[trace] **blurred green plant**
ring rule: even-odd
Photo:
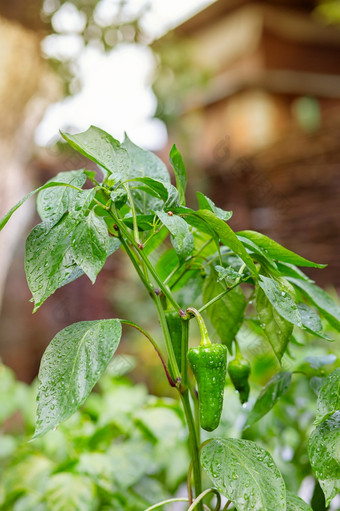
[[[0,363],[0,385],[1,389],[0,406],[0,508],[4,511],[84,511],[125,510],[142,511],[147,507],[174,494],[181,483],[185,482],[189,460],[184,416],[178,402],[172,399],[162,399],[149,395],[143,385],[133,385],[122,373],[131,368],[131,359],[121,355],[110,366],[83,408],[68,421],[52,432],[34,442],[28,442],[34,430],[36,382],[30,386],[16,381],[11,371]],[[172,463],[176,456],[176,466]]]

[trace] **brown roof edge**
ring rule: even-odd
[[[190,35],[201,28],[222,16],[237,10],[243,6],[257,4],[286,7],[287,8],[305,12],[311,12],[317,4],[316,0],[256,0],[217,0],[217,1],[208,6],[172,30],[174,34],[180,36]]]

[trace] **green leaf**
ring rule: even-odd
[[[73,135],[60,132],[64,139],[76,150],[108,171],[118,181],[127,178],[130,164],[128,155],[126,149],[115,139],[103,130],[94,126],[90,126],[90,128],[84,132]]]
[[[224,496],[232,502],[239,511],[286,511],[286,488],[281,474],[269,453],[251,441],[231,438],[227,439],[216,438],[204,445],[201,451],[201,463],[214,485]]]
[[[140,215],[136,215],[138,227],[139,232],[140,231],[149,231],[153,228],[155,216],[154,214],[150,215],[138,214]],[[129,216],[125,216],[123,220],[126,225],[131,229],[133,229],[133,217],[131,213]]]
[[[287,288],[282,284],[271,278],[260,275],[258,283],[272,305],[279,315],[285,319],[290,323],[301,327],[302,325],[301,320],[297,306],[291,295],[287,292]]]
[[[246,305],[246,301],[243,293],[240,287],[236,287],[230,291],[212,305],[208,307],[207,312],[208,316],[222,343],[226,345],[230,349],[232,343],[243,322]],[[211,270],[203,285],[203,302],[206,303],[226,289],[225,287],[217,281],[217,276],[215,271]]]
[[[329,322],[333,326],[340,332],[340,308],[338,304],[333,300],[329,294],[315,284],[298,279],[290,277],[286,279],[300,289],[303,293],[317,308]]]
[[[260,247],[266,250],[269,256],[276,260],[281,261],[295,265],[299,266],[308,267],[323,268],[327,265],[312,262],[302,257],[287,249],[278,243],[266,236],[260,233],[254,231],[248,230],[237,232],[238,236],[239,235],[249,239],[255,243]]]
[[[178,265],[178,258],[174,249],[170,248],[161,255],[156,264],[156,269],[157,273],[162,280],[165,280],[173,269]]]
[[[42,358],[39,374],[39,384],[37,400],[37,409],[36,430],[33,438],[37,438],[57,426],[68,418],[81,406],[104,371],[117,348],[121,337],[121,325],[119,320],[115,319],[80,322],[65,328],[56,335],[47,348]]]
[[[308,331],[313,334],[328,341],[333,341],[329,337],[323,334],[323,329],[321,321],[319,316],[316,311],[304,303],[298,303],[298,308],[303,327]]]
[[[84,275],[84,271],[74,262],[70,268],[71,272],[69,275],[66,280],[62,281],[58,288],[62,287],[72,282],[78,278]],[[114,253],[119,248],[121,244],[118,238],[109,237],[107,256],[108,257]]]
[[[276,264],[277,268],[282,275],[282,276],[287,277],[291,277],[300,279],[305,280],[309,282],[314,282],[296,266],[291,264],[278,261]]]
[[[239,240],[233,230],[222,220],[216,216],[213,212],[206,210],[199,210],[194,214],[199,218],[203,219],[215,232],[223,244],[230,248],[233,252],[239,256],[248,267],[253,275],[257,278],[257,272],[256,267],[251,258],[248,254],[244,246]]]
[[[125,135],[123,146],[127,151],[130,158],[130,167],[128,175],[128,179],[149,177],[153,179],[166,183],[170,183],[170,177],[166,166],[156,155],[137,146]],[[138,190],[131,190],[135,208],[138,213],[145,214],[150,214],[151,211],[161,209],[163,206],[163,201],[150,195],[144,191]]]
[[[245,425],[245,429],[251,426],[268,413],[274,406],[279,399],[288,389],[290,387],[292,372],[282,372],[275,374],[262,390],[257,399],[253,408],[249,414]]]
[[[169,159],[175,175],[177,189],[179,193],[180,204],[184,206],[186,202],[185,199],[185,195],[187,180],[186,170],[183,161],[182,157],[175,144],[174,144],[170,150]]]
[[[188,224],[195,228],[198,232],[206,234],[212,237],[217,247],[219,247],[219,239],[214,230],[204,219],[198,217],[195,211],[189,208],[181,206],[181,207],[173,209],[173,212],[183,217]]]
[[[155,211],[155,213],[163,224],[169,231],[171,235],[171,241],[180,261],[183,262],[186,258],[192,254],[194,247],[194,239],[192,233],[191,233],[187,224],[182,218],[176,215],[169,216],[168,214],[162,211]]]
[[[44,222],[33,228],[26,241],[25,260],[25,269],[27,281],[35,303],[34,312],[41,306],[43,302],[61,286],[63,282],[69,278],[74,268],[73,256],[70,244],[70,235],[75,226],[74,220],[66,213],[63,218],[55,225],[51,222]]]
[[[198,201],[199,207],[201,210],[205,209],[210,211],[214,213],[217,217],[225,221],[229,220],[232,216],[232,212],[230,211],[225,211],[214,204],[214,202],[202,193],[198,191],[196,193]]]
[[[131,164],[129,174],[129,178],[134,178],[147,176],[159,181],[170,182],[170,177],[166,165],[153,153],[139,147],[132,142],[126,134],[125,135],[123,146],[127,151],[131,160]]]
[[[226,279],[228,284],[232,284],[235,283],[235,280],[239,279],[240,275],[236,270],[234,270],[232,266],[225,267],[218,265],[215,266],[215,270],[217,273],[218,277],[217,281],[220,282]]]
[[[316,418],[314,424],[318,425],[319,424],[340,409],[340,368],[337,368],[325,378],[324,382],[320,390],[318,397],[317,403]]]
[[[89,215],[81,222],[74,229],[71,243],[74,259],[78,266],[83,269],[83,270],[93,283],[94,283],[98,274],[102,268],[106,260],[109,243],[109,239],[107,227],[103,218],[100,218],[95,215],[94,211],[90,211]]]
[[[140,178],[136,178],[132,181],[140,182],[147,185],[146,189],[150,189],[160,198],[164,201],[164,208],[167,209],[175,208],[179,206],[179,194],[176,188],[170,183],[164,181],[160,181],[149,177],[142,177]]]
[[[51,475],[47,483],[46,491],[44,501],[45,499],[48,509],[55,511],[96,511],[98,508],[98,501],[96,497],[96,489],[94,484],[88,477],[68,472],[55,473]]]
[[[256,306],[262,329],[271,346],[279,363],[286,349],[288,342],[293,331],[293,325],[283,318],[272,305],[261,287],[257,286],[256,295]]]
[[[37,201],[37,209],[42,221],[49,220],[56,222],[61,218],[66,211],[72,208],[77,197],[81,193],[69,187],[64,187],[62,188],[40,190]],[[77,170],[59,173],[50,181],[55,182],[67,183],[81,189],[87,178],[83,169]]]
[[[254,258],[262,263],[262,265],[267,265],[269,266],[271,270],[277,271],[277,266],[275,262],[272,258],[268,256],[264,249],[262,249],[259,247],[252,241],[242,236],[238,235],[237,236],[238,238],[248,250],[251,255],[252,253],[255,257]]]
[[[326,501],[326,506],[328,506],[333,498],[337,495],[340,490],[340,411],[338,411],[314,429],[310,437],[308,444],[308,449],[311,466],[318,480],[325,495]]]
[[[66,183],[62,183],[51,181],[32,191],[29,193],[24,197],[16,204],[1,218],[0,223],[0,231],[2,230],[9,220],[15,211],[28,199],[35,194],[45,189],[53,187],[68,187],[72,188],[73,186]]]
[[[312,511],[312,508],[299,497],[288,491],[287,492],[287,511]]]

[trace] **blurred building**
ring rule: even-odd
[[[168,123],[171,144],[175,140],[185,154],[194,155],[190,163],[198,171],[209,177],[207,191],[220,206],[235,211],[231,223],[234,229],[258,229],[309,258],[330,264],[327,270],[313,274],[320,284],[340,284],[340,143],[340,30],[322,23],[314,11],[316,2],[305,0],[275,1],[219,0],[155,43],[154,47],[160,56],[160,65],[154,88],[160,99],[159,115]],[[196,181],[201,187],[205,182],[202,174]]]

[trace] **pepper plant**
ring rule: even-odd
[[[84,169],[61,172],[53,179],[26,196],[7,213],[0,223],[1,230],[15,211],[29,197],[37,192],[37,209],[42,221],[33,228],[26,241],[25,269],[35,311],[59,288],[85,274],[94,283],[107,258],[119,249],[128,257],[155,308],[164,339],[155,339],[131,318],[84,321],[68,326],[57,334],[46,349],[41,362],[34,439],[55,428],[72,415],[83,404],[108,365],[120,342],[123,327],[134,327],[153,345],[163,366],[165,378],[178,393],[188,428],[191,463],[188,469],[188,497],[183,499],[171,499],[148,507],[150,511],[179,500],[187,501],[187,510],[222,509],[277,511],[311,509],[300,498],[286,491],[285,482],[271,455],[253,441],[240,438],[210,438],[204,433],[205,442],[201,442],[202,428],[210,432],[218,427],[222,410],[228,353],[230,378],[243,404],[248,401],[252,360],[245,358],[239,331],[246,325],[262,340],[259,349],[269,350],[277,371],[261,392],[248,416],[245,427],[250,427],[267,413],[289,386],[293,377],[319,378],[319,372],[280,370],[281,365],[289,366],[290,345],[299,343],[297,333],[301,329],[326,342],[332,341],[323,330],[326,323],[340,331],[340,308],[332,298],[305,275],[299,267],[324,267],[292,252],[266,236],[253,231],[234,232],[227,223],[233,213],[221,209],[202,193],[197,192],[198,211],[186,206],[185,194],[187,179],[182,157],[174,145],[170,152],[170,163],[174,173],[176,186],[172,184],[166,165],[155,155],[136,146],[128,137],[121,143],[99,128],[92,126],[86,131],[75,135],[61,133],[65,140],[76,150],[98,165],[101,179],[96,172]],[[318,385],[315,427],[309,439],[309,455],[310,463],[329,504],[340,489],[339,436],[340,427],[339,396],[340,368],[327,375],[324,371]],[[189,325],[197,320],[201,335],[201,346],[191,346]],[[211,487],[202,487],[202,469],[211,481]]]

